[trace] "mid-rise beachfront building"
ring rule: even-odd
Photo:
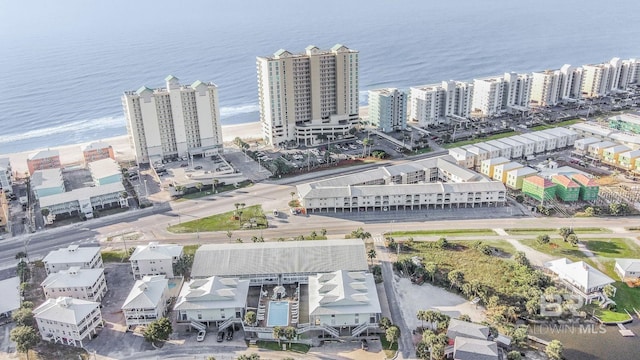
[[[510,73],[505,73],[503,77],[505,84],[504,83],[505,98],[504,109],[513,113],[513,110],[520,111],[527,111],[530,101],[532,81],[532,78],[530,74],[520,74],[512,72]]]
[[[275,145],[293,142],[310,145],[319,141],[319,136],[331,139],[348,134],[350,129],[354,128],[359,119],[359,52],[343,45],[337,44],[329,50],[322,50],[315,46],[308,46],[303,54],[295,54],[283,49],[277,51],[273,56],[257,57],[257,66],[260,114],[263,136],[267,143]]]
[[[100,247],[80,247],[77,245],[70,245],[66,248],[63,248],[49,252],[47,256],[42,260],[47,274],[54,273],[63,270],[67,270],[72,267],[78,267],[84,269],[88,269],[103,268],[103,263],[100,251]]]
[[[98,142],[93,142],[83,147],[82,149],[85,165],[92,162],[108,158],[115,160],[115,156],[114,154],[113,147],[105,142],[97,141]]]
[[[54,221],[57,215],[64,216],[73,216],[77,215],[89,218],[93,218],[94,210],[119,207],[123,208],[128,206],[128,200],[122,196],[126,189],[120,181],[99,186],[85,187],[69,191],[40,198],[39,203],[41,208],[50,210],[46,221]]]
[[[579,195],[581,200],[586,201],[593,201],[597,200],[599,192],[599,186],[595,180],[586,176],[582,174],[573,174],[570,178],[574,181],[580,186],[580,191]]]
[[[103,268],[85,269],[75,266],[68,269],[49,274],[45,280],[41,284],[46,298],[70,297],[78,299],[100,302],[107,291],[107,287]]]
[[[470,114],[473,92],[473,83],[454,81],[444,81],[440,84],[434,84],[415,87],[410,88],[409,120],[418,123],[418,126],[423,127],[433,126],[439,124],[447,123],[449,118],[460,119],[468,118]]]
[[[169,278],[174,278],[173,266],[179,259],[182,256],[183,246],[172,244],[160,244],[156,242],[151,242],[147,245],[140,245],[136,247],[129,259],[131,263],[132,273],[135,279],[141,278],[145,276],[161,275],[165,275]]]
[[[580,185],[573,181],[568,177],[564,175],[557,175],[552,177],[552,182],[556,184],[556,194],[558,198],[565,202],[573,202],[578,201],[579,197],[580,189]]]
[[[51,342],[74,346],[83,347],[85,343],[91,339],[91,336],[97,334],[97,328],[103,326],[100,308],[100,303],[68,297],[59,297],[55,299],[48,299],[42,304],[33,310],[34,317],[43,340]]]
[[[560,70],[553,71],[551,70],[547,70],[542,72],[536,72],[532,73],[531,102],[531,106],[536,106],[543,107],[556,105],[561,98],[561,85],[562,74]]]
[[[3,231],[10,232],[11,230],[11,224],[9,210],[9,202],[5,193],[4,190],[0,189],[0,232],[5,232]]]
[[[503,77],[489,77],[491,78],[475,79],[474,78],[472,106],[472,115],[479,117],[489,117],[498,115],[503,112],[504,81]]]
[[[12,187],[13,175],[11,164],[9,158],[0,158],[0,189],[4,191],[7,194],[11,194],[13,191]]]
[[[30,155],[27,160],[27,164],[30,175],[34,173],[35,171],[49,169],[60,168],[61,166],[59,151],[55,150],[43,150]]]
[[[532,198],[542,202],[550,200],[554,200],[556,196],[556,184],[549,180],[537,175],[535,175],[524,178],[522,184],[522,193]]]
[[[178,78],[171,75],[165,79],[166,83],[166,88],[152,89],[144,86],[136,91],[128,91],[124,93],[122,99],[129,138],[138,163],[154,163],[158,161],[185,156],[209,156],[219,152],[223,142],[220,120],[217,85],[198,81],[189,86],[180,84]]]
[[[609,127],[617,130],[640,134],[640,116],[636,114],[627,113],[625,114],[621,114],[608,118],[609,123]]]
[[[100,186],[108,184],[117,183],[122,183],[122,170],[120,166],[116,161],[111,158],[106,158],[87,163],[95,186]]]
[[[40,199],[52,195],[64,193],[65,191],[64,181],[62,176],[62,172],[60,168],[52,168],[54,169],[36,170],[29,179],[32,191],[36,199]]]
[[[396,130],[402,130],[406,129],[407,123],[406,124],[407,117],[406,113],[407,101],[407,97],[405,93],[395,88],[384,88],[384,89],[369,90],[369,122],[383,132],[390,132]]]

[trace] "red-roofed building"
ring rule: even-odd
[[[576,182],[580,187],[579,198],[584,201],[593,201],[597,199],[599,191],[599,186],[595,180],[586,176],[582,174],[572,174],[572,180]]]
[[[580,185],[573,181],[565,175],[557,175],[552,177],[552,182],[557,184],[556,191],[556,195],[562,200],[566,202],[571,202],[578,201],[580,192]]]
[[[549,180],[537,175],[533,175],[535,176],[530,176],[524,179],[523,180],[522,192],[530,197],[540,201],[555,199],[556,193],[556,184]]]

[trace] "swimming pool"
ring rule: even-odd
[[[289,303],[285,301],[270,301],[269,306],[267,318],[267,327],[282,326],[288,326],[289,308]]]

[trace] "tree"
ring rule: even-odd
[[[290,193],[291,197],[291,201],[295,200],[294,199],[295,193],[296,195],[295,191],[291,191]]]
[[[17,265],[16,269],[16,273],[20,280],[20,282],[25,282],[29,279],[30,275],[30,271],[27,261],[26,263],[23,257]]]
[[[317,238],[317,234],[315,230],[310,233],[310,237],[313,241],[314,240]]]
[[[548,244],[550,241],[550,239],[549,235],[545,234],[541,234],[543,235],[538,235],[536,239],[536,242],[541,245]]]
[[[289,348],[291,345],[291,340],[292,340],[297,336],[297,332],[296,328],[291,326],[287,326],[284,330],[284,336],[289,342]]]
[[[26,252],[22,251],[21,251],[17,253],[16,252],[15,259],[22,259],[27,257],[27,256]]]
[[[12,313],[12,318],[15,323],[19,326],[34,326],[34,316],[31,308],[22,307]]]
[[[362,157],[365,157],[366,153],[367,146],[371,146],[369,145],[373,142],[372,141],[370,138],[367,138],[363,139],[363,152]]]
[[[399,329],[397,326],[391,326],[385,330],[385,337],[389,344],[390,349],[396,341],[399,337],[400,334]]]
[[[228,231],[227,230],[226,235],[229,239],[230,241],[231,239],[233,235],[234,234],[230,231]]]
[[[177,261],[173,266],[175,274],[180,275],[185,277],[189,277],[194,258],[194,254],[182,254]]]
[[[462,271],[458,270],[453,270],[448,273],[447,277],[450,283],[450,289],[454,286],[458,288],[462,287],[461,286],[464,281],[464,274]]]
[[[528,326],[524,325],[520,325],[515,328],[510,335],[512,340],[512,344],[515,346],[520,347],[526,345],[527,339]]]
[[[440,239],[436,241],[436,247],[440,249],[445,249],[449,247],[449,244],[446,238],[442,237]]]
[[[10,333],[10,340],[16,343],[16,351],[23,353],[27,353],[27,360],[28,358],[28,351],[36,346],[39,340],[39,337],[34,328],[30,326],[26,326],[22,325],[14,328]]]
[[[244,320],[245,324],[250,325],[251,325],[255,324],[257,319],[256,312],[252,311],[247,311],[245,314]]]
[[[521,194],[517,194],[515,198],[516,202],[521,203],[523,203],[525,199],[523,195]]]
[[[370,259],[370,263],[371,267],[373,265],[372,260],[376,258],[377,254],[375,249],[370,249],[367,253],[368,258]]]
[[[145,339],[153,344],[154,343],[159,341],[163,341],[167,340],[173,331],[171,322],[168,318],[164,317],[150,323],[144,331],[143,335]]]
[[[45,217],[46,217],[50,214],[50,210],[47,208],[42,208],[41,211],[42,216]],[[124,193],[126,193],[125,191]]]
[[[198,182],[195,186],[198,191],[201,192],[202,188],[203,188],[203,184],[202,182]]]
[[[573,229],[567,227],[563,227],[559,229],[559,234],[562,236],[563,240],[563,241],[567,242],[568,240],[568,236],[574,233]]]
[[[526,255],[523,251],[519,251],[514,255],[514,259],[518,264],[523,265],[529,267],[530,265],[530,263]]]
[[[574,246],[578,244],[579,240],[578,236],[576,234],[572,233],[567,237],[567,241],[568,241]]]
[[[388,329],[391,325],[392,327],[392,323],[390,319],[386,317],[382,317],[380,320],[379,324],[381,328],[386,329]]]
[[[458,318],[459,320],[467,322],[471,322],[471,317],[467,314],[461,314]]]
[[[425,270],[427,274],[431,277],[431,281],[433,284],[435,276],[435,275],[437,271],[437,265],[433,262],[428,262],[425,266]]]
[[[614,202],[609,205],[609,210],[610,214],[615,216],[623,214],[627,211],[627,205],[623,203],[620,203]]]
[[[277,339],[278,343],[279,345],[280,343],[281,338],[284,334],[284,330],[283,328],[279,326],[275,326],[272,331],[272,335],[274,339]]]
[[[596,215],[596,209],[593,207],[587,207],[584,212],[585,216],[590,217],[592,217]]]
[[[513,350],[515,351],[510,351],[507,355],[507,360],[521,360],[522,358],[522,356],[519,351],[517,351]]]
[[[545,348],[545,352],[549,359],[554,360],[560,360],[564,357],[562,356],[563,350],[563,345],[560,341],[556,340],[552,340]]]
[[[607,284],[603,289],[603,293],[609,298],[614,297],[616,292],[616,288],[612,285],[611,284]]]
[[[327,232],[327,229],[323,228],[320,230],[320,232],[323,237],[326,236]]]
[[[245,354],[241,355],[236,358],[238,360],[260,360],[260,356],[258,354],[254,353],[252,354]]]

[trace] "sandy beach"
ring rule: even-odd
[[[27,172],[27,159],[30,155],[42,150],[58,150],[60,153],[60,160],[62,164],[66,166],[82,164],[82,148],[92,142],[101,141],[113,146],[115,156],[117,161],[122,162],[133,161],[135,158],[127,135],[120,136],[76,144],[45,148],[40,148],[27,151],[0,155],[0,157],[9,157],[14,172],[17,178],[24,177],[25,172]],[[236,137],[240,137],[244,140],[254,140],[262,138],[261,122],[252,122],[248,123],[222,126],[223,139],[224,145],[231,144]],[[368,117],[368,106],[363,106],[359,108],[360,117],[366,120]]]

